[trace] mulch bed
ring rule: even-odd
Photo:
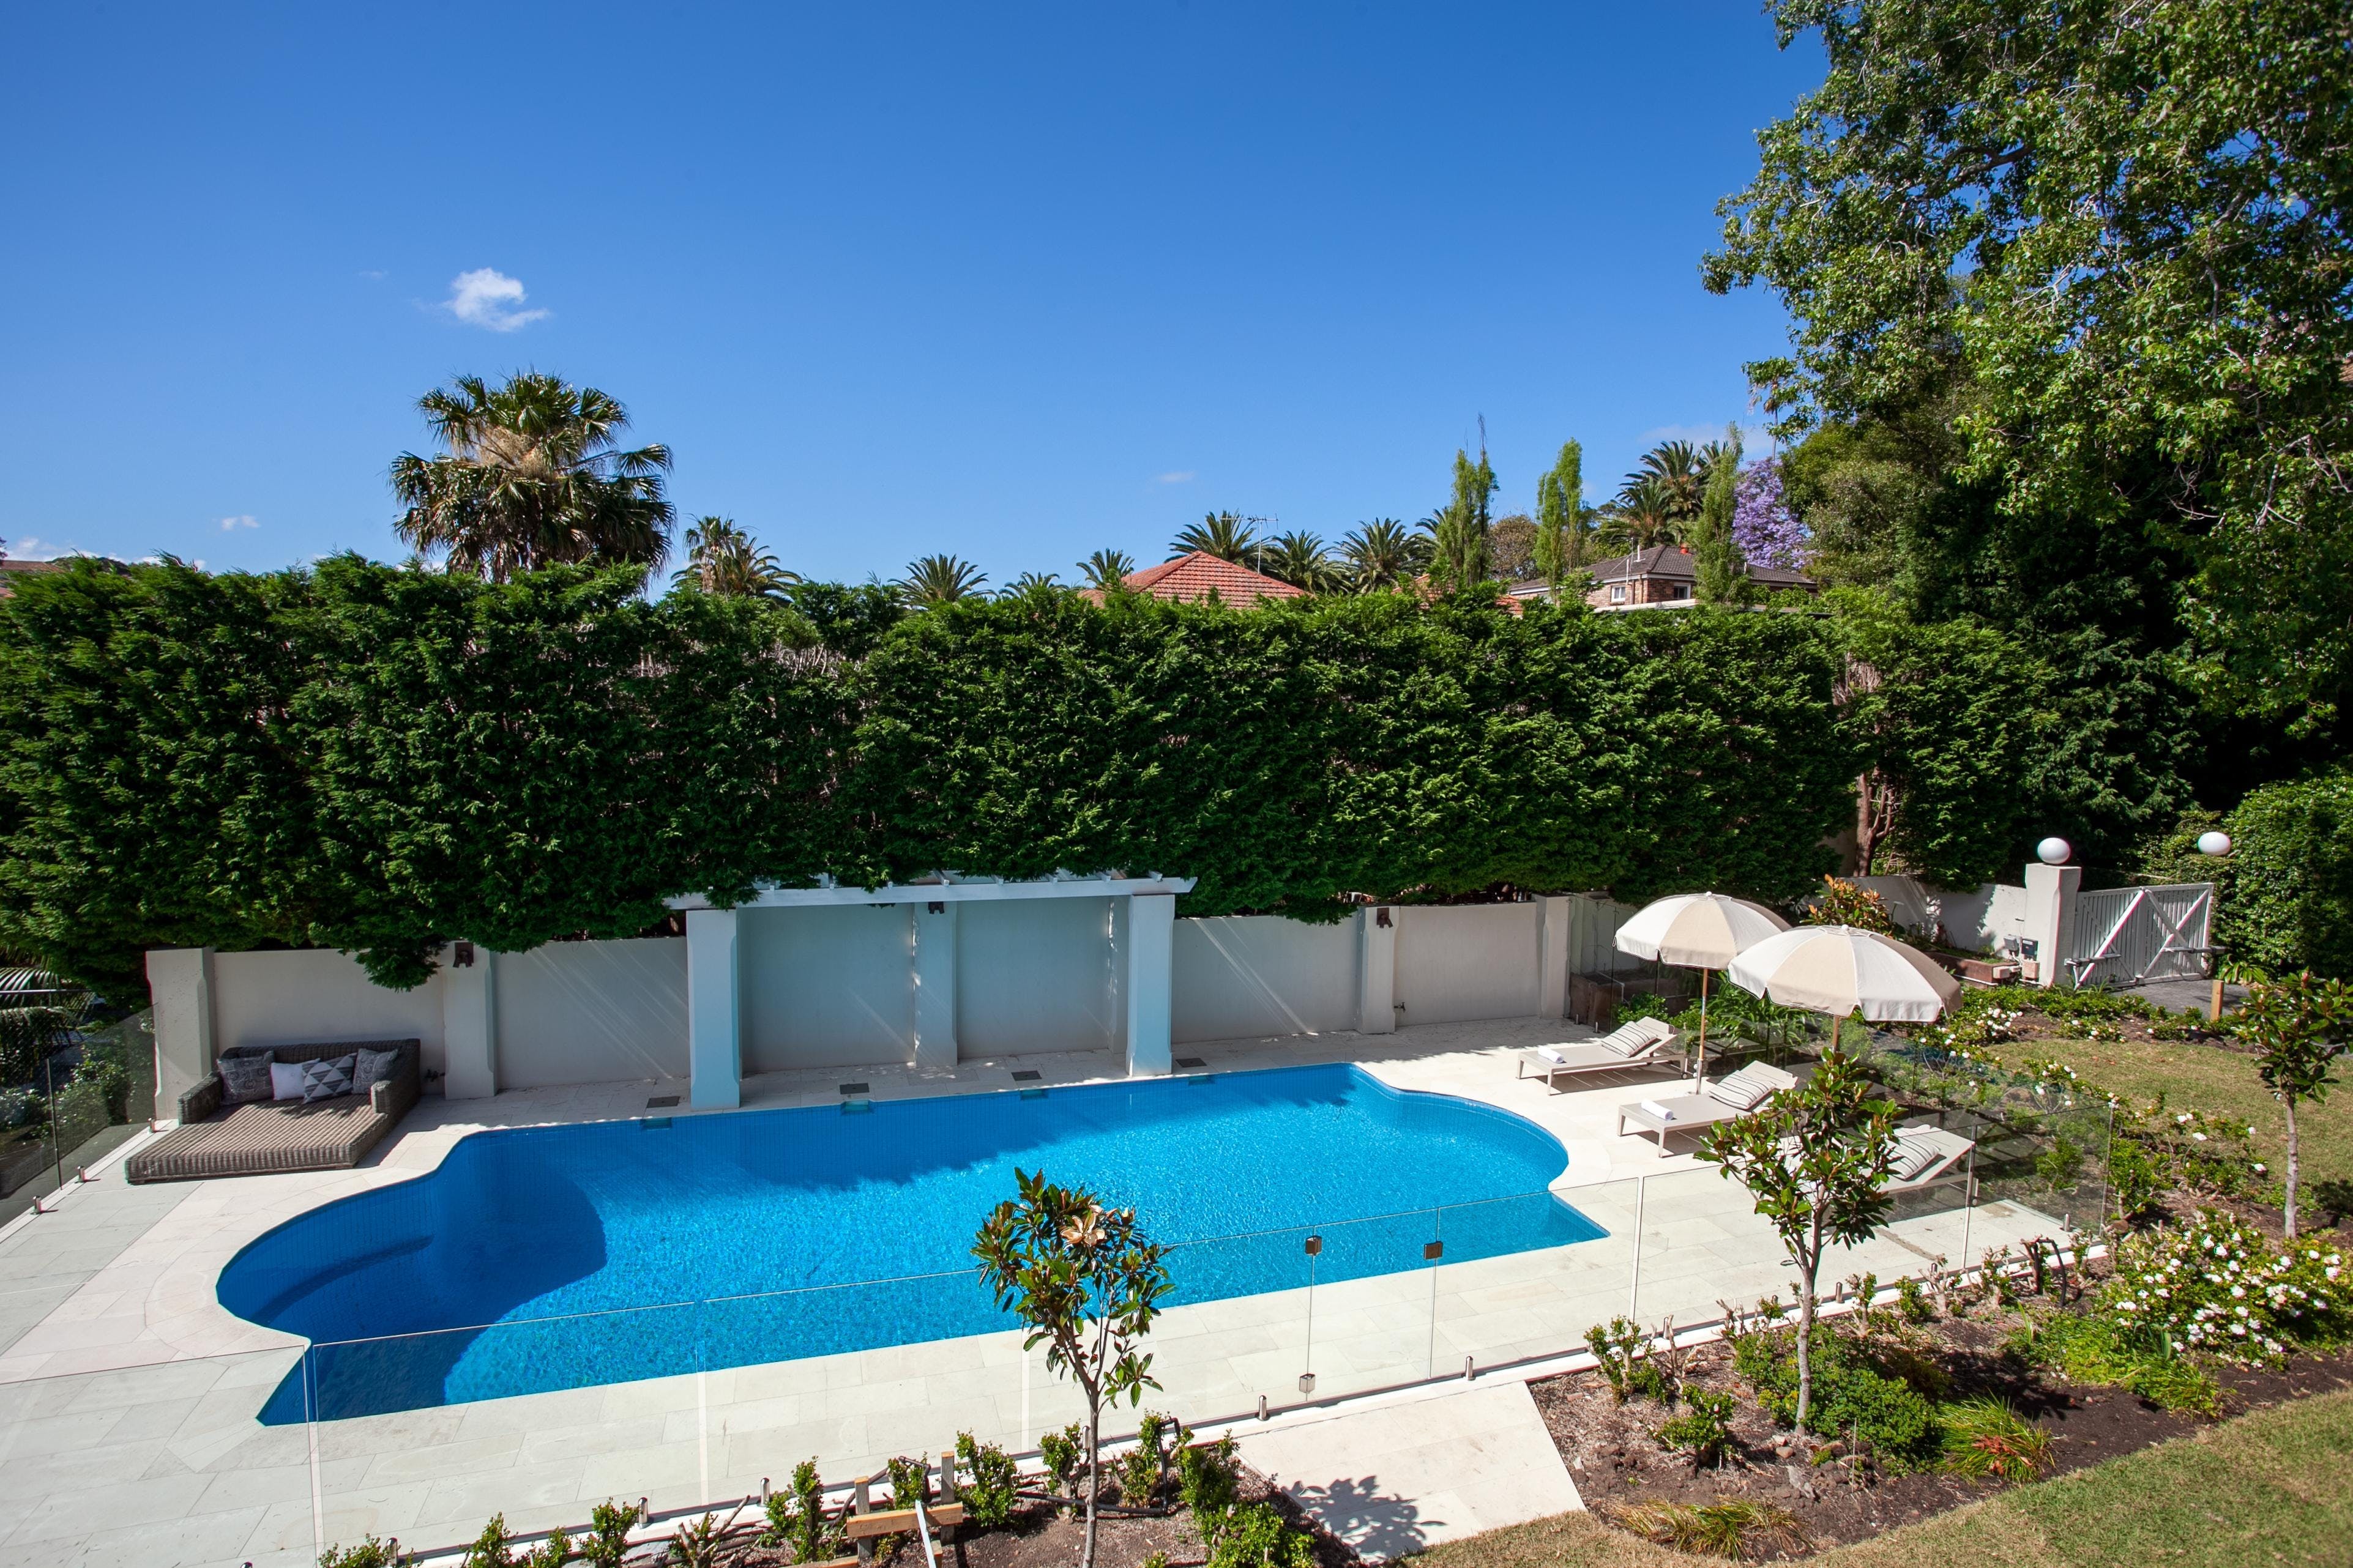
[[[1785,1559],[1867,1538],[1989,1495],[2001,1485],[1936,1472],[1886,1476],[1849,1457],[1810,1464],[1822,1440],[1778,1432],[1733,1372],[1731,1349],[1720,1342],[1695,1351],[1686,1372],[1687,1382],[1736,1395],[1736,1449],[1720,1469],[1696,1470],[1689,1456],[1662,1447],[1651,1434],[1671,1412],[1637,1396],[1620,1406],[1599,1373],[1572,1373],[1530,1385],[1540,1412],[1588,1506],[1607,1519],[1613,1505],[1649,1502],[1703,1504],[1737,1498],[1774,1503],[1796,1515],[1812,1546],[1772,1554]],[[1926,1326],[1936,1358],[1953,1376],[1953,1398],[2001,1395],[2053,1434],[2054,1474],[2098,1464],[2198,1429],[2203,1418],[2160,1409],[2121,1389],[2074,1387],[2054,1383],[2001,1352],[2002,1324],[1948,1318]],[[2353,1384],[2353,1354],[2299,1358],[2284,1368],[2216,1368],[2229,1415]]]

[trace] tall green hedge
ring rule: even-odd
[[[354,951],[385,984],[417,984],[439,942],[461,936],[509,952],[574,933],[629,934],[660,919],[665,897],[836,878],[870,884],[940,868],[1013,876],[1116,868],[1198,877],[1183,910],[1338,918],[1343,892],[1609,888],[1626,899],[1704,886],[1776,899],[1800,893],[1831,862],[1823,837],[1846,820],[1854,754],[1831,701],[1839,653],[1823,622],[1780,616],[1528,614],[1374,595],[1250,610],[1050,595],[954,605],[900,621],[853,590],[813,593],[801,611],[689,594],[647,603],[629,572],[545,571],[498,586],[342,558],[295,574],[211,575],[172,563],[127,569],[91,563],[27,579],[0,608],[0,942],[102,985],[134,983],[150,946],[310,944]]]
[[[2353,979],[2353,772],[2338,771],[2256,789],[2232,813],[2225,825],[2233,840],[2231,896],[2223,907],[2218,939],[2230,956],[2277,973],[2308,967],[2323,975]]]

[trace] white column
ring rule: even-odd
[[[1540,980],[1538,1007],[1541,1016],[1558,1019],[1566,1015],[1567,976],[1570,971],[1571,932],[1573,900],[1567,897],[1547,897],[1541,900],[1543,912],[1540,937]]]
[[[2052,866],[2035,861],[2025,868],[2026,909],[2023,935],[2036,944],[2037,984],[2044,988],[2072,984],[2065,963],[2072,937],[2076,897],[2080,889],[2082,868],[2073,865]]]
[[[454,946],[442,952],[440,978],[444,1024],[444,1096],[449,1100],[488,1099],[498,1093],[495,996],[495,954],[476,943],[470,964],[458,965]]]
[[[1129,895],[1125,936],[1124,1006],[1127,1068],[1130,1077],[1167,1075],[1172,1068],[1172,995],[1174,930],[1174,896],[1167,894]]]
[[[913,980],[914,990],[914,1066],[918,1068],[953,1071],[959,1058],[955,1029],[955,950],[958,924],[958,904],[951,902],[913,905]]]
[[[1389,906],[1360,906],[1356,914],[1360,943],[1359,986],[1359,1031],[1370,1035],[1384,1035],[1395,1032],[1395,910]]]
[[[157,1085],[153,1115],[157,1121],[176,1121],[180,1097],[213,1076],[216,1058],[212,989],[214,951],[207,948],[149,950],[145,962],[151,994]]]
[[[740,992],[738,982],[738,917],[734,910],[691,910],[685,912],[687,951],[691,1084],[690,1103],[696,1108],[733,1107],[741,1104]]]

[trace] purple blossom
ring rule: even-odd
[[[1771,456],[1744,469],[1737,477],[1732,533],[1744,561],[1754,566],[1789,569],[1799,567],[1810,533],[1785,502],[1779,458]]]

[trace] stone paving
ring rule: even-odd
[[[425,1548],[462,1542],[500,1510],[518,1531],[580,1523],[595,1501],[647,1497],[658,1511],[743,1497],[812,1454],[839,1481],[897,1454],[934,1454],[964,1429],[1021,1451],[1076,1415],[1075,1400],[1007,1332],[321,1424],[262,1426],[256,1413],[301,1356],[301,1342],[233,1318],[214,1300],[214,1279],[236,1249],[276,1224],[333,1198],[431,1170],[460,1136],[485,1127],[629,1117],[682,1085],[638,1083],[508,1093],[488,1102],[425,1101],[372,1164],[354,1172],[130,1188],[115,1164],[60,1206],[0,1235],[0,1552],[8,1563],[296,1564],[369,1531]],[[1471,1372],[1487,1388],[1578,1348],[1586,1325],[1621,1312],[1694,1324],[1788,1284],[1779,1245],[1734,1186],[1683,1151],[1614,1133],[1616,1105],[1656,1094],[1671,1076],[1659,1070],[1558,1094],[1513,1076],[1512,1049],[1585,1033],[1558,1020],[1522,1019],[1419,1027],[1390,1037],[1326,1036],[1186,1047],[1211,1071],[1351,1059],[1398,1088],[1462,1095],[1525,1115],[1559,1137],[1571,1158],[1555,1190],[1609,1234],[1575,1246],[1178,1308],[1164,1314],[1152,1337],[1163,1407],[1203,1430],[1254,1426],[1261,1399],[1278,1425],[1317,1417],[1335,1398]],[[1906,1217],[1824,1270],[1829,1279],[1869,1268],[1885,1279],[2061,1228],[2015,1204],[1986,1204]],[[860,1068],[875,1099],[1011,1089],[1012,1064],[965,1062],[954,1073]],[[746,1107],[838,1103],[839,1068],[748,1079]],[[1114,1066],[1100,1054],[1018,1058],[1049,1086],[1103,1079]]]

